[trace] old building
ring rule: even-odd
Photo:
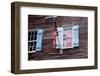
[[[29,15],[28,18],[28,31],[29,29],[28,38],[28,58],[29,60],[33,60],[36,59],[34,60],[51,59],[70,59],[83,58],[87,58],[88,56],[87,48],[88,46],[87,41],[88,43],[88,24],[87,22],[88,18],[86,17],[79,17],[63,16],[52,16],[36,15]],[[67,32],[70,38],[70,39],[69,41],[67,37],[67,41],[65,40],[62,45],[66,44],[66,42],[72,43],[68,45],[67,44],[67,48],[66,46],[64,50],[64,45],[62,48],[58,48],[54,46],[54,36],[57,36],[53,33],[57,32],[54,30],[58,30],[55,28],[60,28],[61,30],[61,28],[65,29],[68,28],[72,29],[75,25],[78,25],[79,27],[78,32],[79,30],[78,42],[79,40],[78,48],[76,44],[76,47],[73,46],[73,39],[72,41],[73,37],[70,35],[74,33],[70,33],[72,32],[70,31],[65,32],[65,35]],[[61,45],[62,40],[61,35],[59,39]],[[77,31],[74,35],[77,35]],[[38,34],[40,36],[37,36],[37,32]],[[64,39],[64,35],[63,33],[63,37]],[[35,46],[33,47],[30,46]],[[30,33],[31,31],[31,35]]]

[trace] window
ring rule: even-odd
[[[71,27],[66,27],[62,28],[64,27],[59,27],[57,28],[58,34],[57,38],[56,39],[56,45],[57,43],[56,48],[65,49],[70,48],[79,47],[79,25],[74,25]]]
[[[73,48],[73,38],[72,31],[72,27],[69,27],[64,29],[63,40],[63,48]]]
[[[28,53],[33,53],[39,51],[41,51],[42,43],[42,36],[43,30],[41,29],[34,30],[32,29],[28,31]]]

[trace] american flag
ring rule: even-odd
[[[58,34],[56,22],[55,23],[55,24],[53,36],[53,45],[55,49],[57,45],[57,41],[56,41],[58,37]]]

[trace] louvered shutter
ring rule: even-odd
[[[37,42],[36,47],[36,51],[42,51],[42,48],[41,50],[42,46],[42,40],[43,30],[42,29],[38,29],[37,32]]]
[[[79,25],[75,25],[72,27],[73,31],[73,46],[75,47],[79,47]]]

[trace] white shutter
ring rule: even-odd
[[[56,41],[57,46],[55,47],[58,48],[63,49],[63,27],[59,27],[57,28],[58,34]]]

